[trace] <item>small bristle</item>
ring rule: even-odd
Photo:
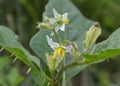
[[[0,51],[1,52],[5,49],[3,48],[1,48]]]
[[[12,63],[14,63],[17,59],[17,58],[16,56]]]
[[[14,56],[14,54],[12,54],[11,53],[10,58]]]
[[[27,75],[31,70],[31,68],[29,68],[26,73]]]

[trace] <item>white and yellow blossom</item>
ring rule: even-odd
[[[61,31],[65,31],[65,24],[68,24],[69,23],[68,14],[69,13],[66,13],[62,14],[62,15],[58,13],[54,8],[53,11],[53,12],[55,20],[57,20],[57,24],[60,26],[58,27]]]
[[[37,23],[37,26],[36,27],[41,29],[42,28],[53,30],[54,28],[55,32],[56,32],[60,31],[58,30],[65,31],[65,24],[68,24],[69,23],[68,14],[67,12],[61,15],[62,14],[59,14],[53,7],[53,12],[54,18],[49,18],[45,16],[43,19],[43,22]],[[55,34],[53,33],[52,31],[51,36]]]
[[[53,56],[54,59],[58,59],[58,56],[59,58],[60,56],[62,61],[64,59],[65,53],[68,53],[66,52],[71,53],[72,47],[73,49],[72,45],[66,46],[64,46],[56,42],[53,42],[52,38],[51,38],[48,36],[46,36],[48,44],[54,51]]]
[[[68,14],[67,12],[61,15],[62,14],[59,14],[53,7],[53,12],[54,18],[50,20],[52,20],[51,23],[55,23],[55,32],[56,32],[60,31],[58,30],[65,31],[65,24],[68,24],[69,23]],[[50,34],[53,35],[53,34],[54,33]]]

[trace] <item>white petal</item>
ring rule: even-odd
[[[59,18],[60,17],[60,13],[59,15],[58,13],[53,7],[53,13],[55,18]]]
[[[69,19],[68,18],[68,13],[64,13],[62,16],[63,20]]]
[[[60,28],[60,26],[58,26],[55,28],[55,32],[58,32]]]
[[[66,49],[65,52],[71,53],[73,46],[72,45],[68,45],[65,49]]]
[[[53,38],[51,38],[47,35],[46,34],[47,41],[49,46],[54,50],[59,47],[59,44],[57,42],[53,42],[52,39]]]
[[[56,23],[56,20],[51,18],[50,20],[50,24],[53,25]]]
[[[65,31],[65,24],[62,24],[60,28],[61,31]]]

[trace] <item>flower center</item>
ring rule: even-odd
[[[58,55],[59,56],[60,54],[61,58],[62,59],[63,59],[65,55],[65,49],[61,46],[59,47],[54,51],[53,55],[53,59],[56,59]]]

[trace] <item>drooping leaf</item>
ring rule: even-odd
[[[37,57],[32,56],[21,44],[18,39],[17,35],[16,34],[15,35],[13,31],[6,27],[2,26],[0,26],[0,46],[5,49],[7,50],[18,58],[22,61],[29,66],[31,64],[29,63],[33,61],[34,62],[39,66],[39,59],[37,59]]]
[[[68,40],[76,42],[78,46],[79,51],[82,52],[83,48],[83,42],[85,39],[85,33],[93,23],[93,21],[86,19],[81,13],[72,3],[70,0],[49,0],[49,2],[46,6],[45,11],[43,15],[44,16],[53,17],[53,11],[52,13],[53,8],[57,10],[58,12],[58,13],[62,14],[66,12],[68,12],[68,16],[70,20],[70,24],[66,25],[66,30],[64,35],[64,32],[60,32],[59,35],[60,40],[62,40],[62,41],[67,39]],[[35,35],[31,40],[30,43],[30,45],[33,50],[40,58],[41,59],[46,63],[45,54],[46,52],[51,53],[51,50],[49,45],[48,44],[45,36],[51,33],[50,32],[50,31],[44,29],[40,29],[40,31],[36,34]],[[75,67],[73,67],[67,70],[66,73],[67,80],[68,80],[72,77],[78,73],[84,68],[85,68],[84,64],[83,66]],[[67,63],[65,64],[71,63],[72,59],[73,58],[68,57],[67,59],[66,57],[66,61]],[[73,72],[70,72],[71,71]]]
[[[34,80],[36,81],[34,82],[38,82],[38,80],[40,80],[39,83],[36,83],[40,86],[42,86],[42,82],[44,85],[44,83],[45,82],[41,81],[45,79],[45,77],[42,77],[43,73],[44,72],[40,72],[42,71],[40,68],[40,60],[36,57],[31,55],[21,44],[18,40],[17,34],[16,36],[13,31],[6,27],[2,26],[0,26],[0,47],[2,47],[14,55],[19,59],[24,62],[24,63],[30,67],[31,67],[32,71],[32,75]],[[37,78],[34,77],[38,76],[37,77]]]
[[[26,56],[22,50],[23,47],[22,46],[18,40],[17,34],[16,36],[13,31],[12,32],[9,28],[2,26],[0,26],[0,46],[4,48],[10,52],[25,63],[25,64],[29,65],[28,57]]]
[[[114,32],[113,33],[108,39],[100,43],[99,43],[95,46],[93,54],[86,54],[82,55],[85,57],[85,63],[90,64],[96,63],[104,60],[112,57],[112,58],[118,55],[120,55],[120,28],[118,29]]]

